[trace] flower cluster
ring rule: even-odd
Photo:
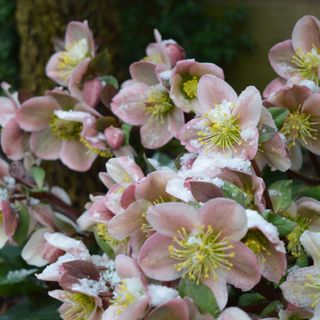
[[[225,81],[223,70],[213,63],[203,63],[186,58],[184,49],[173,40],[163,40],[159,32],[155,30],[155,42],[146,47],[146,56],[130,65],[130,78],[118,88],[115,80],[106,69],[108,57],[106,51],[96,54],[93,38],[87,22],[71,22],[68,26],[63,47],[50,58],[46,69],[47,75],[60,86],[40,96],[25,100],[11,91],[8,83],[2,85],[7,96],[0,99],[1,146],[10,163],[0,161],[0,247],[7,243],[20,246],[22,258],[30,265],[37,279],[48,282],[48,295],[62,302],[59,311],[61,318],[67,320],[248,320],[252,319],[279,320],[320,319],[320,180],[310,176],[313,169],[320,179],[320,72],[320,21],[312,16],[305,16],[296,23],[290,40],[279,43],[269,50],[270,64],[280,77],[272,81],[263,92],[263,99],[257,88],[251,85],[239,94]],[[59,159],[72,170],[87,171],[97,156],[107,157],[105,171],[99,173],[99,179],[108,190],[101,194],[92,194],[81,216],[74,210],[66,192],[59,187],[48,187],[40,161]],[[130,131],[139,134],[133,127],[140,127],[139,145],[131,147]],[[164,146],[171,151],[170,157],[163,152]]]

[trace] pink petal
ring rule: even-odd
[[[199,219],[201,219],[202,224],[212,226],[217,232],[221,232],[223,237],[226,237],[230,240],[239,240],[244,237],[247,231],[247,219],[246,214],[244,208],[232,200],[223,198],[216,198],[211,200],[210,200],[203,205],[199,211]]]
[[[312,121],[315,122],[319,122],[320,120],[320,112],[319,108],[320,100],[320,93],[315,93],[311,95],[304,101],[301,111],[305,113],[310,114],[312,117]]]
[[[240,309],[236,307],[230,307],[226,309],[219,315],[219,316],[217,320],[251,320],[251,319],[245,312]],[[266,318],[265,320],[267,320]]]
[[[149,88],[146,84],[140,83],[134,83],[121,89],[117,95],[113,97],[111,105],[112,112],[117,116],[123,121],[130,124],[135,125],[141,125],[145,123],[148,117],[146,114],[145,105],[144,101],[147,96]]]
[[[305,16],[298,20],[294,27],[292,34],[292,44],[295,50],[301,49],[305,52],[311,51],[312,47],[319,48],[320,46],[320,40],[319,36],[320,32],[320,25],[319,21],[316,17],[308,15],[310,16]]]
[[[184,114],[182,110],[178,108],[175,108],[172,113],[172,114],[169,115],[168,120],[168,130],[172,133],[174,137],[177,137],[178,134],[185,123]]]
[[[227,274],[227,282],[233,285],[237,288],[247,291],[251,289],[259,282],[261,278],[261,274],[258,262],[256,257],[253,252],[240,242],[234,242],[233,244],[235,256],[231,261],[233,265],[230,270]]]
[[[279,283],[283,276],[285,276],[287,269],[287,263],[286,256],[285,254],[278,251],[272,246],[270,246],[268,250],[270,255],[266,256],[266,261],[259,261],[262,268],[261,271],[264,278],[275,283]]]
[[[217,105],[221,104],[223,100],[231,102],[237,102],[237,94],[229,84],[223,80],[215,76],[211,75],[204,75],[200,80],[198,84],[198,98],[200,105],[201,112],[204,113],[208,111],[213,108]]]
[[[240,121],[240,125],[243,130],[246,129],[256,127],[260,120],[262,107],[263,107],[261,97],[259,92],[254,86],[248,86],[240,95],[238,101],[238,107],[236,111]]]
[[[132,258],[129,257],[121,254],[116,257],[115,261],[117,273],[121,279],[131,278],[140,277],[141,274],[137,265]]]
[[[184,145],[189,152],[198,152],[202,147],[203,146],[199,143],[198,138],[199,125],[202,121],[201,117],[196,117],[185,124],[180,131],[178,135],[178,139],[179,139],[181,144]]]
[[[178,262],[170,257],[168,248],[172,243],[172,238],[156,233],[149,238],[148,238],[142,247],[138,258],[138,262],[140,266],[146,275],[151,278],[155,280],[164,281],[171,281],[180,278],[181,273],[176,270],[174,265]]]
[[[278,77],[271,81],[264,90],[262,95],[263,95],[264,98],[267,98],[278,91],[284,88],[286,84],[286,80],[282,78]]]
[[[194,75],[201,76],[207,74],[213,75],[219,78],[224,79],[224,72],[222,68],[213,63],[202,63],[194,62],[192,66],[191,64],[190,71],[190,75]]]
[[[144,147],[150,149],[156,149],[161,147],[168,143],[172,139],[174,135],[169,129],[169,116],[165,116],[162,120],[155,118],[150,117],[146,122],[141,128],[140,130],[141,142]]]
[[[31,134],[30,143],[31,150],[33,151],[35,155],[42,159],[49,160],[55,160],[59,158],[60,152],[62,145],[62,141],[58,138],[53,135],[50,128],[48,128],[37,132],[35,132]]]
[[[73,170],[83,172],[89,170],[97,156],[96,154],[90,153],[88,149],[81,143],[77,141],[63,141],[60,156],[61,161],[68,167]]]
[[[3,224],[6,235],[10,238],[12,238],[15,232],[18,225],[18,221],[16,215],[16,213],[11,206],[9,201],[7,200],[2,200],[1,202],[1,206],[3,217]]]
[[[115,239],[122,240],[130,236],[137,230],[141,227],[144,221],[142,216],[150,205],[150,202],[143,200],[137,200],[130,205],[125,211],[114,216],[110,221],[108,225],[108,230],[111,236],[113,236]]]
[[[204,284],[208,286],[212,291],[215,297],[217,303],[221,311],[222,310],[224,309],[227,303],[228,299],[228,293],[226,280],[224,275],[223,272],[218,272],[217,275],[217,279],[213,279],[211,278],[204,281]]]
[[[294,49],[293,49],[291,40],[287,40],[282,42],[281,42],[272,47],[269,52],[269,60],[272,67],[277,74],[283,78],[288,79],[295,70],[295,66],[291,63],[292,56],[295,54]]]
[[[170,202],[168,203],[164,203],[153,206],[150,207],[147,212],[147,219],[151,226],[158,232],[164,235],[169,236],[174,236],[180,228],[184,228],[188,231],[190,231],[194,228],[198,221],[198,215],[196,210],[192,206],[182,203]]]
[[[14,118],[13,117],[6,125],[3,129],[1,133],[1,146],[3,150],[3,151],[9,159],[14,160],[19,160],[23,158],[24,154],[24,148],[23,143],[24,138],[26,135],[20,128],[18,124]]]
[[[147,200],[151,202],[160,201],[172,201],[172,196],[166,192],[166,187],[169,180],[176,176],[174,173],[162,171],[155,171],[150,174],[136,185],[136,199],[143,199]]]
[[[15,116],[17,109],[17,107],[15,103],[12,99],[4,97],[0,97],[0,124],[3,128],[11,118]]]
[[[130,66],[130,74],[133,80],[144,83],[148,85],[155,85],[159,83],[159,81],[156,74],[156,65],[153,63],[145,61],[141,61],[133,63]]]
[[[46,72],[47,77],[51,79],[58,84],[62,86],[67,86],[71,70],[61,63],[64,59],[64,57],[68,54],[65,52],[58,52],[53,55],[50,58],[46,66],[45,72]]]
[[[38,97],[32,98],[23,103],[19,110],[18,108],[16,119],[21,128],[27,131],[36,132],[48,127],[49,122],[54,112],[54,110],[59,109],[59,105],[54,98],[47,96],[42,97]]]

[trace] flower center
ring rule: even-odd
[[[81,293],[70,293],[69,295],[68,293],[67,306],[68,304],[66,311],[63,312],[63,319],[68,320],[84,320],[89,319],[90,315],[91,315],[95,308],[95,303],[94,298]]]
[[[304,252],[304,250],[300,242],[300,238],[304,231],[308,229],[309,224],[311,220],[307,218],[301,218],[296,221],[298,225],[294,228],[292,232],[287,235],[288,243],[288,247],[287,245],[288,250],[294,257],[298,257],[302,255]]]
[[[0,209],[0,225],[4,224],[3,223],[3,213]]]
[[[234,266],[230,261],[236,254],[232,251],[233,247],[229,240],[213,230],[211,226],[199,226],[196,234],[189,234],[183,227],[177,231],[177,237],[173,237],[173,244],[168,247],[171,258],[182,262],[175,264],[176,269],[183,272],[182,277],[187,277],[191,280],[195,281],[199,283],[204,279],[208,278],[212,275],[217,280],[217,269],[221,268],[229,270]]]
[[[197,98],[197,90],[199,79],[200,78],[196,76],[192,76],[183,81],[181,85],[181,89],[186,98],[189,100],[196,98]]]
[[[297,66],[299,74],[305,79],[310,80],[314,82],[318,85],[319,85],[319,81],[318,72],[320,64],[320,58],[319,49],[313,47],[312,50],[306,53],[304,52],[300,49],[297,50],[293,56],[291,62],[295,65]]]
[[[208,151],[214,147],[218,147],[224,150],[226,149],[233,148],[235,144],[241,145],[242,141],[241,136],[241,130],[238,118],[234,115],[232,113],[234,106],[231,102],[224,102],[217,106],[212,110],[202,116],[203,121],[200,124],[201,129],[197,132],[198,140]]]
[[[254,252],[254,253],[261,261],[265,262],[266,260],[266,256],[270,256],[271,254],[269,250],[268,251],[269,243],[269,242],[267,238],[258,230],[249,230],[247,234],[243,240],[243,243]]]
[[[137,278],[132,278],[128,279],[125,279],[118,285],[116,290],[114,292],[113,297],[112,304],[118,307],[117,313],[120,314],[124,312],[129,306],[130,305],[136,301],[142,296],[144,295],[143,285],[142,285],[141,281]]]
[[[103,223],[97,223],[95,227],[97,235],[99,236],[99,238],[106,242],[110,245],[112,249],[116,249],[120,247],[126,247],[128,243],[128,239],[127,238],[123,240],[118,240],[111,236],[108,231],[107,225]]]
[[[317,130],[311,127],[315,124],[310,121],[311,115],[302,112],[299,110],[294,112],[290,112],[286,118],[282,127],[281,131],[286,137],[289,141],[290,148],[296,144],[296,139],[301,139],[307,145],[307,139],[311,139],[315,140],[318,134]]]
[[[163,59],[161,54],[155,53],[150,55],[149,55],[143,58],[144,62],[145,61],[151,62],[155,64],[159,64],[163,63]]]
[[[82,130],[82,123],[74,121],[70,121],[61,119],[55,115],[52,115],[49,125],[51,128],[52,133],[59,138],[63,140],[77,140],[80,138],[80,134]]]
[[[310,294],[310,297],[313,301],[310,306],[313,308],[320,302],[320,275],[313,275],[309,274],[307,275],[306,276],[307,280],[304,285],[305,285],[305,287],[316,289],[318,292],[317,292]]]
[[[145,103],[146,107],[146,113],[152,117],[157,119],[157,120],[162,122],[164,121],[164,117],[171,113],[175,107],[172,101],[169,96],[169,94],[167,91],[156,88],[154,88],[150,93]]]

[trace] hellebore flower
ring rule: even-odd
[[[60,85],[67,86],[70,78],[73,72],[80,63],[87,58],[93,58],[95,49],[94,46],[93,36],[88,26],[87,20],[83,22],[70,22],[68,25],[65,36],[64,47],[64,51],[57,52],[51,57],[46,67],[46,72],[47,76]]]
[[[304,16],[296,23],[292,32],[292,39],[281,42],[272,47],[269,53],[269,60],[272,67],[277,74],[284,79],[288,79],[293,76],[297,76],[302,79],[313,81],[317,85],[319,85],[320,49],[320,23],[318,19],[313,16]],[[277,80],[278,83],[281,80]]]
[[[147,220],[156,233],[148,238],[142,247],[138,258],[138,262],[143,271],[149,278],[160,281],[170,281],[185,277],[198,283],[204,283],[211,288],[217,300],[219,306],[222,310],[228,301],[227,283],[233,284],[234,286],[243,290],[249,290],[259,282],[261,276],[257,260],[253,252],[239,241],[247,234],[247,218],[244,209],[233,200],[221,198],[216,198],[207,202],[198,210],[191,206],[183,203],[163,203],[150,207],[147,213]]]
[[[254,159],[258,148],[258,139],[259,137],[257,128],[260,118],[262,106],[261,96],[255,87],[249,87],[238,96],[234,90],[227,83],[221,79],[211,75],[204,75],[200,80],[198,86],[198,98],[202,114],[185,124],[180,132],[178,137],[182,144],[185,145],[189,152],[199,152],[208,154],[219,152],[239,156],[245,159]]]
[[[178,61],[174,69],[172,70],[170,79],[171,85],[170,92],[170,96],[176,106],[180,108],[186,112],[194,111],[196,114],[201,113],[201,107],[199,106],[199,102],[197,98],[197,90],[199,81],[201,77],[206,74],[210,74],[218,77],[224,80],[224,74],[222,69],[216,65],[211,63],[200,63],[191,59],[185,60]]]
[[[310,151],[316,154],[320,155],[320,141],[319,137],[320,123],[320,114],[319,110],[320,94],[314,93],[308,88],[304,86],[294,86],[293,87],[281,90],[267,99],[266,104],[270,106],[282,107],[287,113],[280,131],[287,139],[289,147],[295,146],[297,142]]]

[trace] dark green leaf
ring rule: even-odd
[[[286,218],[274,213],[270,211],[264,213],[264,218],[271,223],[277,227],[278,231],[281,236],[286,236],[293,231],[293,230],[297,225],[296,223]]]
[[[303,196],[304,196],[313,198],[319,201],[320,201],[320,186],[315,186],[313,187],[308,187],[303,189],[300,193],[301,198]]]
[[[45,171],[40,167],[32,167],[31,172],[31,174],[36,183],[38,188],[42,188],[44,184],[45,176]]]
[[[265,317],[273,315],[278,314],[278,311],[284,307],[281,301],[276,300],[272,302],[268,305],[268,306],[264,308],[261,314],[262,317]]]
[[[122,131],[124,132],[125,138],[125,145],[129,145],[130,137],[130,133],[132,129],[132,125],[131,125],[124,123],[123,123],[121,127]]]
[[[94,231],[94,235],[97,243],[101,249],[102,251],[106,253],[108,257],[113,258],[115,255],[113,250],[110,245],[109,245],[107,241],[106,241],[101,237],[99,235],[96,229]]]
[[[260,144],[268,141],[272,139],[276,133],[276,130],[270,126],[264,125],[259,131],[259,142]]]
[[[223,192],[225,197],[235,200],[236,202],[240,204],[244,207],[248,207],[250,205],[251,201],[250,197],[245,193],[238,187],[232,183],[228,181],[224,181],[224,183],[222,187],[221,188]]]
[[[190,297],[194,302],[197,306],[199,310],[202,314],[209,314],[216,318],[219,315],[220,311],[218,306],[214,295],[209,287],[205,285],[201,284],[197,284],[191,280],[185,279],[181,279],[179,286],[179,292],[182,297]]]
[[[28,235],[30,218],[29,213],[26,207],[20,203],[16,205],[16,207],[19,217],[19,223],[16,231],[13,237],[16,242],[20,245],[23,245],[26,240]]]
[[[291,205],[292,201],[292,180],[279,180],[271,185],[268,189],[272,202],[274,210],[277,213],[282,212],[288,208]]]
[[[286,118],[289,112],[288,109],[287,109],[280,107],[273,107],[268,109],[268,112],[269,110],[273,118],[278,129],[281,129]]]
[[[266,298],[260,294],[258,293],[245,293],[241,295],[239,299],[239,306],[244,307],[253,305],[258,304],[261,302],[267,301],[266,300]]]
[[[110,54],[107,48],[94,57],[90,62],[88,68],[89,72],[93,73],[98,76],[103,76],[107,75],[110,71],[110,63],[111,61]]]

